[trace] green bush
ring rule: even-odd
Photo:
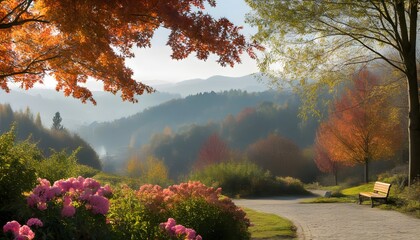
[[[94,178],[103,184],[108,184],[115,187],[119,187],[122,185],[126,185],[131,188],[134,189],[138,189],[142,184],[141,180],[137,178],[132,178],[124,176],[121,176],[113,174],[103,172],[99,172],[92,178]]]
[[[101,171],[99,170],[86,165],[78,164],[76,167],[76,176],[81,176],[87,178],[91,178],[98,174]]]
[[[248,230],[249,224],[249,220],[245,217],[246,213],[236,206],[235,206],[231,199],[222,196],[219,189],[209,188],[198,182],[190,182],[174,185],[164,189],[156,185],[143,185],[138,191],[134,191],[127,187],[123,187],[114,191],[114,195],[111,201],[110,212],[108,216],[115,234],[115,239],[160,239],[162,232],[159,228],[159,224],[167,221],[168,218],[174,218],[177,223],[189,228],[193,229],[205,239],[209,240],[216,239],[241,239],[246,240],[250,238]]]
[[[401,173],[395,174],[388,172],[386,172],[379,175],[378,176],[378,181],[386,182],[387,183],[391,183],[396,190],[402,191],[408,183],[408,174],[406,173]]]
[[[61,179],[65,179],[71,177],[76,177],[78,173],[79,167],[78,169],[77,159],[76,155],[79,153],[79,148],[68,155],[65,150],[58,152],[54,151],[50,157],[34,163],[34,167],[38,175],[38,177],[46,179],[50,181],[50,182],[54,182]]]
[[[36,171],[38,177],[46,179],[52,182],[62,179],[73,177],[81,176],[86,177],[92,177],[99,173],[100,171],[86,165],[79,164],[78,161],[77,156],[81,148],[74,150],[71,154],[67,154],[66,150],[59,151],[51,150],[54,152],[48,158],[38,161],[34,161],[32,164]]]
[[[30,210],[30,214],[25,218],[35,217],[39,219],[43,222],[43,226],[37,230],[38,239],[61,239],[65,240],[82,239],[112,239],[110,235],[110,228],[106,221],[106,216],[109,209],[109,202],[108,197],[113,193],[109,186],[102,186],[95,179],[79,177],[60,180],[52,184],[47,179],[39,179],[39,183],[29,194],[27,198],[27,205]]]
[[[15,129],[13,126],[10,131],[0,136],[0,207],[1,215],[3,215],[5,211],[14,211],[16,203],[20,203],[23,198],[22,193],[31,190],[36,184],[36,175],[34,169],[30,163],[39,159],[41,155],[35,144],[31,143],[27,140],[19,143],[15,143]]]
[[[127,186],[123,186],[114,190],[110,203],[110,210],[108,215],[112,228],[114,234],[113,239],[153,239],[159,232],[159,224],[166,221],[168,217],[164,207],[158,209],[149,207],[137,196],[136,192]]]
[[[199,171],[191,173],[189,177],[190,180],[196,180],[213,187],[221,187],[225,195],[241,197],[256,196],[271,196],[276,195],[299,194],[307,193],[304,189],[302,183],[298,180],[290,177],[284,178],[275,178],[267,171],[265,171],[260,167],[253,163],[247,162],[227,162],[218,164],[211,165]]]
[[[216,205],[210,204],[203,198],[189,198],[176,204],[170,212],[171,217],[177,220],[177,223],[194,229],[205,239],[212,239],[216,240],[220,239],[229,240],[234,240],[239,239],[243,240],[250,239],[250,234],[247,229],[248,227],[246,222],[235,219],[234,213],[225,211]]]
[[[276,177],[277,188],[279,188],[281,192],[283,192],[289,194],[305,194],[309,193],[304,189],[304,184],[298,179],[290,177]]]

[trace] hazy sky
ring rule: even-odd
[[[205,79],[215,75],[219,75],[235,77],[247,75],[258,71],[255,60],[250,59],[245,52],[242,56],[242,64],[237,64],[234,68],[230,67],[222,67],[216,63],[217,57],[211,55],[207,61],[197,60],[194,53],[186,59],[180,61],[172,60],[170,56],[172,54],[170,47],[166,46],[169,31],[165,29],[160,29],[156,32],[152,42],[152,47],[145,49],[134,49],[136,57],[131,59],[127,59],[127,64],[134,72],[134,79],[152,85],[175,82],[197,78]],[[248,38],[256,31],[244,22],[246,13],[250,12],[248,5],[242,0],[217,0],[217,7],[205,9],[215,18],[225,17],[238,26],[243,26],[241,33]],[[55,88],[56,81],[48,77],[44,81],[44,85],[36,84],[34,88]],[[87,87],[92,90],[102,90],[102,83],[94,80],[88,80]]]
[[[250,59],[245,53],[242,58],[242,64],[237,65],[233,68],[229,67],[222,67],[215,62],[216,57],[211,57],[206,61],[197,60],[193,53],[189,58],[179,61],[170,59],[171,50],[166,44],[168,31],[163,29],[157,32],[152,43],[152,48],[146,49],[135,49],[136,58],[127,60],[127,65],[134,70],[134,79],[153,84],[160,81],[173,82],[196,78],[207,78],[214,75],[241,76],[256,72],[258,71],[254,60]],[[251,10],[243,0],[217,0],[217,7],[209,9],[210,14],[217,18],[222,17],[226,17],[237,25],[245,27],[242,32],[247,38],[254,32],[249,26],[244,23],[245,14]]]

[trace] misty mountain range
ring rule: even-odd
[[[267,90],[267,86],[253,75],[248,75],[241,77],[232,77],[216,76],[206,79],[194,79],[172,84],[169,83],[152,85],[157,91],[156,93],[139,96],[136,98],[140,101],[135,104],[128,102],[123,102],[118,95],[113,95],[107,92],[98,91],[93,93],[94,97],[97,102],[96,106],[90,103],[83,104],[78,100],[71,97],[65,97],[62,92],[57,92],[52,89],[33,89],[26,91],[19,89],[13,89],[10,93],[0,92],[0,103],[9,103],[14,111],[25,110],[28,106],[34,114],[40,113],[43,124],[47,128],[51,126],[54,114],[58,111],[63,119],[62,123],[68,130],[75,130],[82,126],[90,124],[94,122],[102,122],[109,121],[133,115],[153,106],[175,99],[204,92],[219,92],[234,89],[251,92],[257,92]]]
[[[169,83],[163,84],[153,85],[157,91],[171,93],[175,94],[179,94],[183,97],[190,95],[194,95],[200,93],[209,92],[213,91],[216,92],[220,92],[232,90],[240,90],[250,92],[260,92],[264,91],[269,90],[268,84],[268,79],[258,74],[253,75],[248,75],[241,77],[233,77],[217,76],[213,76],[207,79],[193,79],[180,82],[176,83]]]
[[[216,122],[224,119],[228,116],[236,115],[244,109],[248,107],[254,107],[265,102],[272,102],[278,104],[286,104],[293,96],[289,93],[280,93],[272,91],[268,91],[257,93],[249,93],[239,90],[231,90],[218,93],[213,92],[196,94],[185,98],[175,99],[147,109],[134,115],[109,122],[98,123],[96,122],[82,128],[77,132],[83,138],[89,142],[95,149],[100,150],[99,154],[109,153],[114,154],[118,152],[125,151],[129,148],[137,148],[147,143],[154,134],[162,132],[165,128],[169,128],[175,132],[181,129],[190,127],[191,125],[204,124],[211,122]]]

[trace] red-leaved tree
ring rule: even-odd
[[[330,158],[327,151],[326,151],[317,138],[315,141],[314,154],[314,160],[317,167],[321,172],[328,173],[332,173],[334,177],[335,186],[336,185],[338,185],[338,167],[339,163]]]
[[[228,146],[218,135],[219,134],[212,134],[201,147],[196,161],[194,165],[195,170],[196,169],[201,169],[212,164],[215,164],[228,160],[228,159],[230,155],[230,150]]]
[[[306,162],[301,150],[296,144],[291,141],[276,134],[271,134],[263,139],[261,139],[250,145],[247,150],[247,153],[249,160],[269,171],[277,176],[289,176],[296,177],[301,179],[305,178],[305,167]]]

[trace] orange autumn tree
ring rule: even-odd
[[[324,148],[319,141],[317,136],[315,141],[314,158],[315,163],[317,167],[321,172],[328,173],[332,173],[334,177],[335,186],[336,185],[338,185],[338,165],[339,165],[338,161],[331,159],[327,152]],[[323,144],[326,144],[325,141]],[[327,144],[329,147],[330,145]],[[324,138],[325,140],[325,135]]]
[[[201,169],[212,164],[216,164],[228,160],[230,154],[230,150],[227,144],[220,138],[218,134],[212,134],[204,143],[201,147],[199,151],[197,159],[194,165],[194,169]]]
[[[85,83],[89,77],[103,82],[104,90],[114,93],[121,92],[122,100],[136,101],[133,95],[153,92],[152,88],[133,79],[133,71],[125,66],[125,59],[135,57],[131,47],[147,48],[151,46],[151,40],[156,30],[161,27],[171,30],[167,44],[173,49],[172,58],[177,60],[185,58],[195,52],[197,58],[205,61],[211,53],[219,56],[217,62],[222,66],[240,63],[240,56],[244,51],[254,58],[253,50],[259,45],[247,43],[243,35],[239,34],[240,29],[225,18],[215,19],[203,12],[207,3],[211,8],[216,6],[215,0],[115,0],[111,1],[95,0],[84,1],[62,0],[1,0],[0,5],[0,88],[8,92],[10,82],[18,83],[24,89],[32,88],[35,83],[42,83],[45,74],[51,75],[57,81],[56,90],[80,99],[84,102],[89,101],[95,103],[90,90],[80,84]]]
[[[346,90],[342,96],[334,103],[329,118],[318,126],[316,148],[324,149],[329,159],[333,161],[344,165],[351,166],[358,164],[364,164],[364,181],[368,182],[369,163],[372,161],[392,157],[400,146],[402,141],[402,131],[399,121],[399,113],[397,109],[393,108],[389,98],[383,94],[378,94],[377,88],[379,83],[378,77],[365,69],[356,73],[352,81],[352,86]]]

